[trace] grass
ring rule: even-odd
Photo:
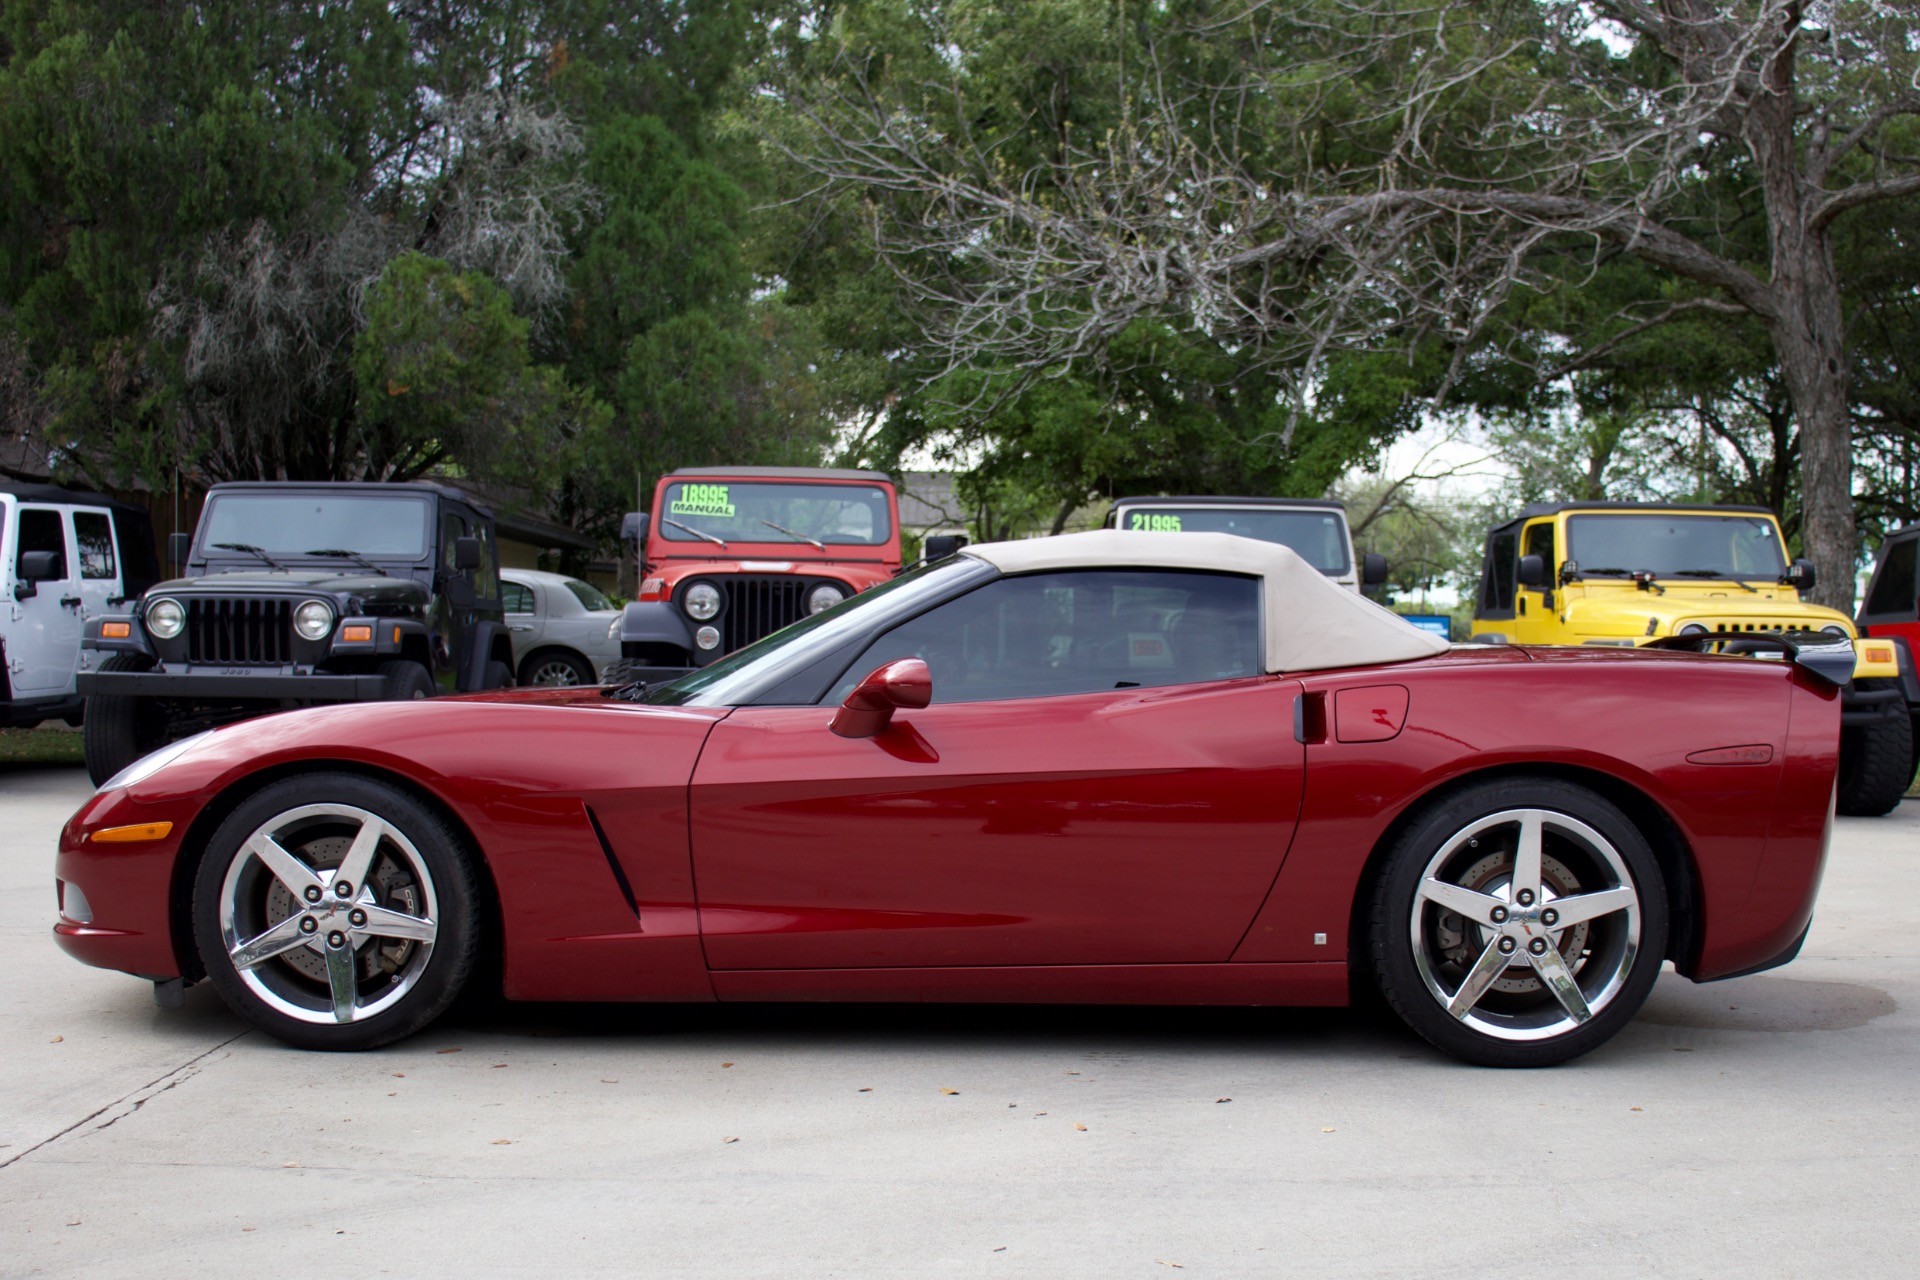
[[[36,729],[0,729],[0,767],[11,766],[78,765],[83,763],[81,734],[64,727],[56,728],[44,726]]]

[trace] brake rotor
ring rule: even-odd
[[[1491,940],[1479,924],[1470,924],[1456,913],[1447,912],[1439,920],[1436,941],[1441,955],[1462,967],[1471,967]],[[1484,855],[1465,869],[1456,882],[1462,887],[1497,898],[1503,902],[1511,901],[1512,853],[1499,851]],[[1580,881],[1562,861],[1543,851],[1541,861],[1541,896],[1543,904],[1580,892]],[[1517,958],[1492,985],[1491,990],[1520,995],[1532,995],[1544,990],[1538,976],[1522,954],[1516,953]],[[1591,923],[1584,921],[1549,935],[1570,969],[1576,969],[1580,957],[1585,953]]]
[[[418,915],[420,896],[411,876],[390,857],[377,855],[368,880],[373,890],[372,903],[412,915]],[[366,938],[355,948],[362,978],[396,974],[406,962],[416,944],[412,940]],[[338,868],[352,842],[351,835],[316,837],[290,850],[318,872]],[[282,953],[277,959],[317,984],[328,984],[325,956],[309,945]],[[269,889],[265,905],[266,925],[270,928],[302,910],[300,902],[285,884],[276,879]],[[368,901],[364,888],[358,901]]]

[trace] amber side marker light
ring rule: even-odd
[[[157,822],[102,829],[91,834],[88,838],[93,843],[132,843],[153,841],[167,838],[174,825],[168,821]]]
[[[1866,646],[1863,651],[1867,661],[1878,663],[1891,663],[1895,661],[1893,650],[1891,646]]]
[[[348,642],[372,642],[372,627],[368,625],[350,625],[343,628],[343,641]]]
[[[107,622],[102,624],[101,634],[103,638],[118,639],[125,639],[130,638],[131,628],[129,622]]]

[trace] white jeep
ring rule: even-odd
[[[159,578],[150,519],[146,510],[102,496],[41,484],[0,482],[0,727],[30,727],[50,718],[80,724],[84,701],[76,691],[76,673],[99,656],[81,647],[84,620],[119,609]]]

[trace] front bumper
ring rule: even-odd
[[[329,702],[374,701],[387,697],[388,682],[383,675],[314,673],[285,669],[254,671],[242,669],[183,666],[143,672],[94,672],[78,674],[75,682],[81,695],[186,698],[220,700],[237,698]]]

